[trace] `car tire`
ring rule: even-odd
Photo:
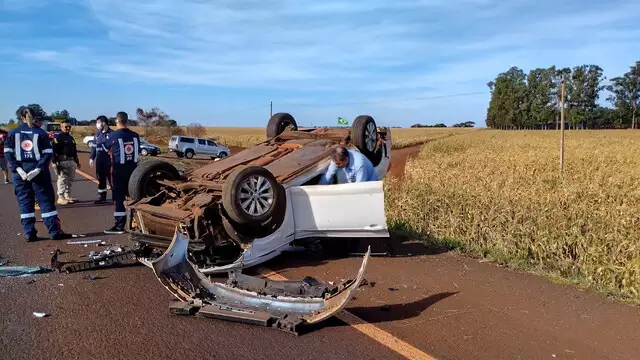
[[[179,158],[183,158],[184,157],[184,153],[180,152],[176,152],[176,156]]]
[[[274,175],[265,168],[260,166],[251,166],[243,165],[237,167],[227,178],[223,187],[223,192],[222,196],[224,209],[231,221],[241,226],[249,226],[257,230],[268,230],[281,224],[273,224],[281,221],[286,211],[286,196],[284,188],[276,179]],[[260,181],[260,188],[265,180],[268,187],[262,192],[253,193],[250,191],[256,190],[254,181]],[[259,195],[263,194],[265,190],[270,190],[271,198],[270,204],[264,194],[261,201]],[[243,207],[242,200],[253,195],[259,196],[253,199],[248,198]],[[257,211],[256,204],[260,204],[261,211]],[[267,209],[262,209],[264,203],[268,203]]]
[[[267,126],[266,131],[267,139],[272,138],[279,135],[283,132],[289,128],[294,131],[298,130],[297,124],[293,116],[288,113],[275,113],[270,119]]]
[[[146,149],[141,149],[140,152],[141,155],[146,156],[149,154],[148,150]]]
[[[128,187],[129,194],[133,201],[137,201],[146,197],[150,197],[155,195],[161,190],[161,185],[154,181],[159,179],[168,180],[176,180],[180,178],[180,175],[177,169],[171,164],[165,161],[157,159],[151,159],[140,163],[133,172],[129,180]]]
[[[94,141],[92,140],[90,141],[88,141],[87,144],[88,147],[91,148],[94,146]]]
[[[350,134],[351,143],[358,148],[358,150],[370,160],[375,168],[382,160],[383,151],[381,146],[376,152],[375,149],[379,136],[377,132],[377,126],[374,119],[368,115],[359,115],[354,121],[351,127]]]
[[[186,150],[184,154],[185,158],[190,159],[192,159],[193,158],[195,154],[193,150],[189,149],[187,150]]]
[[[224,152],[220,152],[218,155],[218,158],[223,158],[228,156],[228,154],[227,153],[223,151]]]

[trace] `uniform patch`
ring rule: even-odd
[[[126,144],[124,148],[125,154],[130,155],[128,154],[132,154],[134,150],[134,146],[130,144]]]
[[[22,140],[20,147],[21,145],[22,150],[27,151],[31,151],[33,148],[33,142],[30,140],[24,140],[23,142]]]

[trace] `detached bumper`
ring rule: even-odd
[[[301,281],[273,281],[245,275],[237,271],[230,272],[226,283],[213,283],[204,275],[187,258],[189,240],[177,228],[174,237],[166,252],[157,259],[151,262],[151,266],[158,279],[177,299],[169,307],[174,314],[200,316],[246,323],[279,329],[297,334],[301,326],[315,324],[331,317],[344,308],[354,295],[363,278],[370,253],[368,249],[356,278],[335,286],[329,287],[322,281],[308,277]]]

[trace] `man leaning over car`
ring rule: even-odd
[[[347,183],[374,181],[378,180],[374,166],[368,158],[358,151],[350,150],[343,146],[338,146],[331,151],[331,163],[325,173],[320,179],[319,184],[322,185],[326,185],[331,183],[335,175],[340,171],[344,173]],[[341,177],[338,177],[338,183]]]

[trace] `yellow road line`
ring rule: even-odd
[[[409,359],[426,360],[435,360],[437,359],[425,353],[391,334],[369,323],[346,310],[343,310],[335,316],[358,331],[395,352]],[[287,278],[278,273],[263,267],[259,269],[259,272],[268,279],[281,281],[288,280]],[[91,181],[97,184],[98,182],[95,178],[81,171],[76,169],[77,173]]]
[[[95,178],[90,175],[85,173],[82,171],[78,169],[76,169],[76,172],[87,179],[97,184],[100,183]]]
[[[369,323],[346,310],[343,310],[335,316],[358,331],[395,352],[409,359],[414,359],[435,360],[435,358],[425,353],[391,334]],[[262,275],[271,280],[275,280],[284,281],[289,279],[278,273],[263,267],[258,270]]]

